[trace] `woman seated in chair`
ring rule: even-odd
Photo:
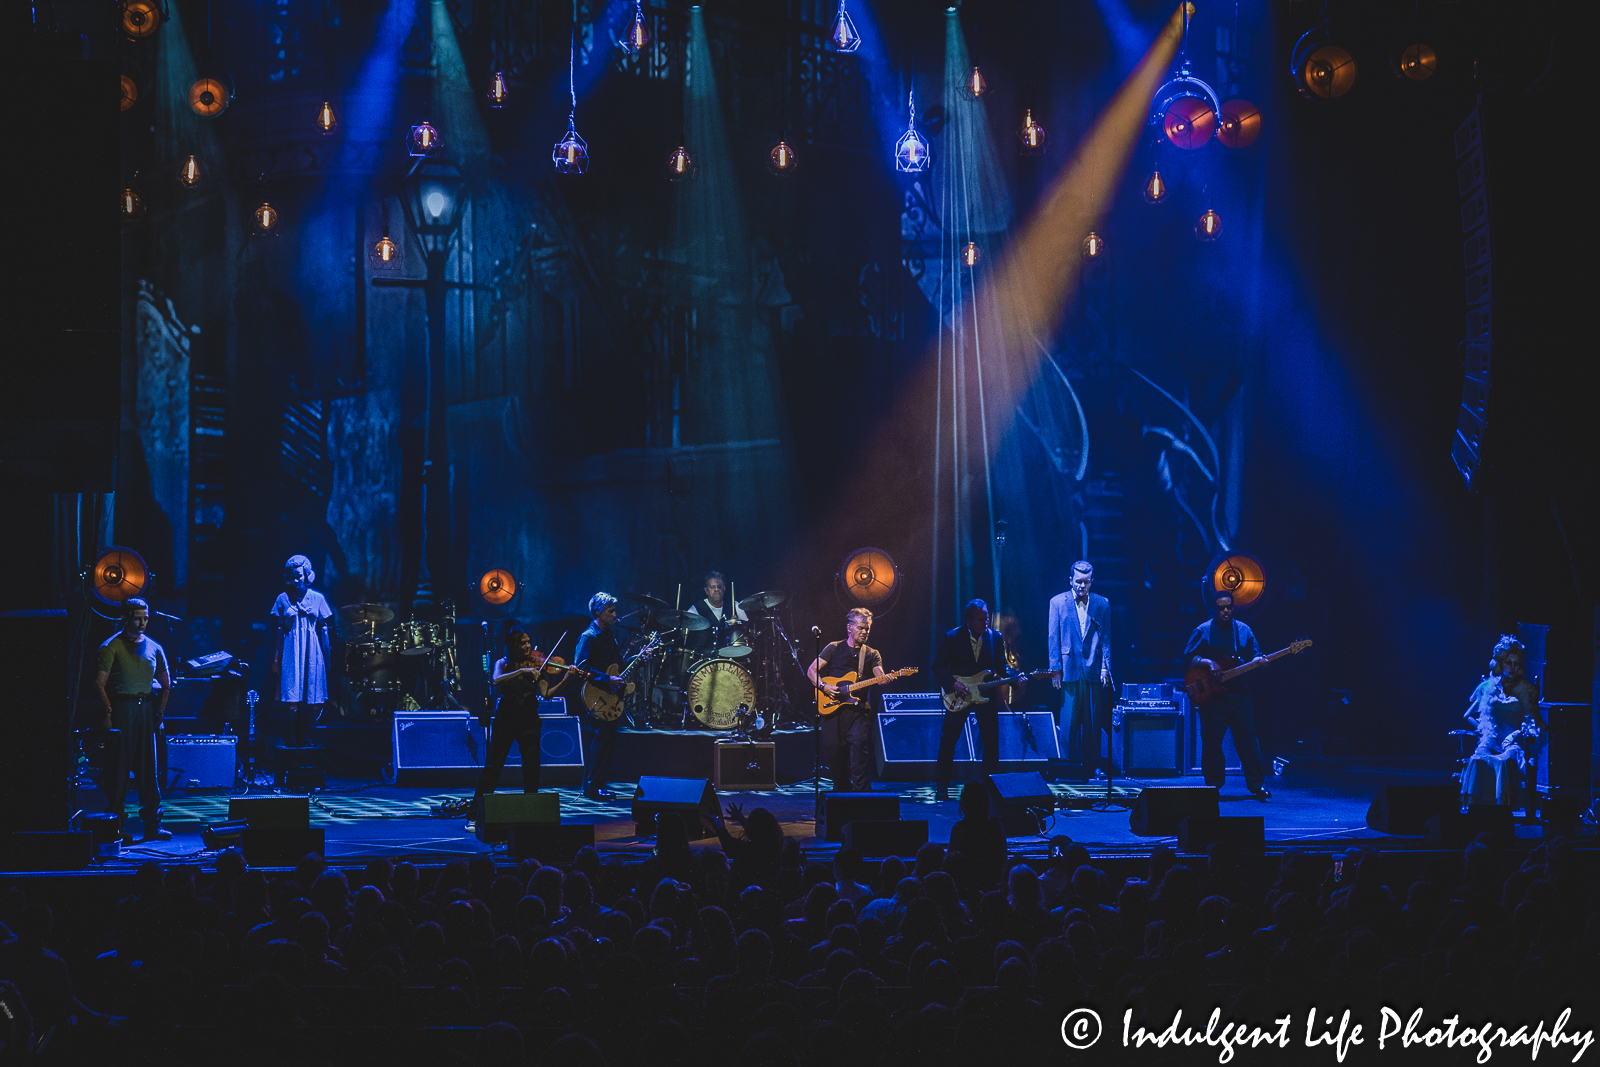
[[[1524,676],[1525,649],[1517,639],[1505,634],[1495,646],[1491,663],[1491,673],[1476,687],[1465,717],[1477,727],[1478,743],[1461,776],[1461,804],[1500,804],[1526,809],[1534,794],[1527,777],[1530,758],[1536,756],[1543,740],[1544,726],[1539,710],[1539,693],[1536,684]]]

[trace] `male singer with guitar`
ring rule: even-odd
[[[865,690],[857,702],[843,706],[823,720],[823,741],[831,750],[831,778],[835,791],[847,782],[851,792],[870,791],[871,758],[872,690]],[[884,676],[881,654],[866,644],[874,617],[869,609],[855,608],[847,614],[847,638],[824,647],[807,671],[810,682],[831,698],[837,698],[841,692],[838,686],[823,681],[824,676],[839,677],[853,671],[859,679]]]
[[[1097,777],[1121,775],[1110,755],[1112,742],[1111,697],[1114,683],[1111,672],[1111,610],[1107,598],[1090,592],[1093,581],[1093,566],[1082,559],[1073,565],[1070,593],[1060,593],[1051,600],[1049,610],[1049,668],[1058,672],[1052,684],[1065,691],[1060,724],[1066,735],[1068,759],[1094,765]]]
[[[592,622],[577,640],[574,656],[574,665],[594,673],[590,681],[606,687],[622,687],[626,679],[606,673],[612,664],[621,664],[622,657],[614,632],[617,615],[617,598],[608,593],[598,592],[590,599],[589,608]],[[585,716],[594,733],[589,747],[590,761],[584,784],[584,795],[593,800],[614,800],[617,795],[605,787],[607,774],[614,755],[620,718],[604,719],[593,716]]]
[[[1264,782],[1264,774],[1255,727],[1253,705],[1245,679],[1236,678],[1225,682],[1226,693],[1200,708],[1201,759],[1203,778],[1208,785],[1221,789],[1225,778],[1225,764],[1222,744],[1224,733],[1231,730],[1248,791],[1264,801],[1272,797]],[[1266,662],[1253,631],[1244,622],[1233,620],[1233,596],[1220,590],[1213,597],[1215,617],[1197,626],[1189,637],[1184,653],[1185,669],[1199,664],[1214,672],[1219,669],[1218,660],[1233,659],[1241,663]]]
[[[995,679],[1008,674],[1001,633],[989,628],[990,611],[983,599],[974,599],[966,605],[963,615],[964,624],[946,633],[932,664],[933,673],[946,694],[954,693],[962,697],[976,697],[966,681],[988,671]],[[992,691],[984,702],[963,705],[957,710],[945,710],[936,773],[936,800],[946,802],[957,740],[969,712],[976,715],[982,748],[983,774],[999,773],[999,712],[1006,703],[1007,686]]]

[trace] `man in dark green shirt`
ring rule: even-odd
[[[143,599],[133,598],[125,602],[121,631],[98,647],[95,686],[105,711],[103,727],[120,731],[119,741],[111,747],[105,780],[108,808],[123,828],[130,770],[135,777],[144,829],[143,841],[170,840],[172,833],[160,827],[161,807],[157,755],[157,735],[171,688],[169,665],[163,648],[144,634],[149,622],[149,606]],[[159,692],[152,691],[152,682],[159,683]]]

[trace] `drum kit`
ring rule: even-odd
[[[796,651],[784,632],[778,609],[787,599],[787,593],[771,591],[745,598],[719,619],[676,609],[659,597],[634,592],[625,595],[640,608],[619,619],[619,624],[636,635],[623,649],[630,656],[648,633],[660,633],[664,646],[644,665],[629,716],[637,728],[703,728],[720,731],[748,732],[759,723],[769,728],[789,719],[790,702],[784,680],[785,663],[796,659]]]
[[[338,613],[349,629],[336,660],[350,689],[352,709],[372,717],[402,709],[457,709],[460,684],[454,605],[445,601],[439,622],[410,618],[382,631],[395,620],[395,611],[383,605],[367,603],[344,605]]]

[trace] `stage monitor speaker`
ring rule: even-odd
[[[900,820],[900,798],[897,794],[873,792],[867,793],[825,792],[821,794],[822,809],[818,817],[824,828],[824,840],[842,841],[846,825],[856,820],[895,821]]]
[[[321,745],[298,746],[276,745],[273,752],[275,778],[279,788],[286,788],[296,792],[324,788],[326,781],[327,750]]]
[[[691,840],[711,836],[714,832],[710,818],[720,813],[720,802],[710,780],[703,778],[684,778],[641,776],[632,801],[632,814],[638,836],[653,836],[656,832],[655,820],[663,813],[682,820]]]
[[[536,793],[496,793],[485,795],[482,800],[482,812],[475,820],[477,839],[485,844],[507,841],[513,828],[520,825],[560,823],[560,807],[559,794],[552,792]]]
[[[236,777],[237,737],[232,735],[175,735],[166,738],[164,776],[162,780],[171,788],[202,789],[233,788]]]
[[[1039,771],[987,775],[985,779],[990,816],[1000,819],[1008,836],[1037,832],[1042,824],[1040,813],[1054,811],[1055,797]]]
[[[510,830],[509,849],[511,856],[518,859],[533,858],[543,863],[570,864],[579,850],[585,847],[593,847],[595,840],[595,828],[593,823],[530,823],[514,825]]]
[[[0,831],[67,831],[70,814],[68,789],[75,772],[69,709],[68,676],[69,623],[65,610],[11,611],[0,614],[0,693],[4,693],[6,730],[5,742],[0,744]],[[92,663],[93,648],[85,656]]]
[[[1422,835],[1426,830],[1426,824],[1429,819],[1444,812],[1460,809],[1460,788],[1453,782],[1386,786],[1375,793],[1366,814],[1367,828],[1383,833],[1398,835]]]
[[[1183,775],[1183,716],[1175,708],[1169,712],[1148,712],[1118,711],[1113,717],[1113,760],[1124,776],[1133,777],[1170,777]]]
[[[1458,809],[1448,810],[1426,820],[1426,839],[1428,844],[1447,849],[1461,849],[1473,842],[1479,833],[1488,832],[1494,834],[1499,848],[1511,848],[1517,845],[1511,808],[1506,805],[1475,805],[1464,814]]]
[[[254,866],[295,866],[308,854],[324,855],[325,849],[325,832],[323,828],[286,828],[252,826],[244,830],[242,837],[242,851],[247,861]]]
[[[1145,788],[1139,794],[1130,813],[1129,825],[1132,833],[1139,836],[1173,836],[1177,834],[1180,821],[1189,816],[1219,816],[1219,792],[1213,787],[1182,787],[1170,786]]]
[[[33,872],[52,871],[77,871],[87,868],[94,850],[93,833],[86,831],[61,831],[57,832],[16,832],[0,834],[0,870]]]
[[[842,837],[843,847],[856,849],[865,857],[914,857],[919,849],[929,841],[928,820],[889,820],[859,819],[845,824]]]
[[[1591,765],[1593,752],[1593,725],[1594,709],[1588,704],[1541,702],[1541,708],[1548,726],[1545,746],[1538,756],[1537,785],[1541,791],[1555,795],[1588,798],[1590,794]]]
[[[750,742],[723,740],[713,744],[714,768],[713,780],[717,789],[734,791],[743,790],[772,790],[776,788],[776,745],[772,742]]]
[[[1178,825],[1178,853],[1203,854],[1212,843],[1226,842],[1249,852],[1264,852],[1264,816],[1231,817],[1191,815],[1181,819]]]
[[[310,804],[308,796],[247,796],[230,798],[228,808],[228,822],[244,821],[254,829],[309,829]]]

